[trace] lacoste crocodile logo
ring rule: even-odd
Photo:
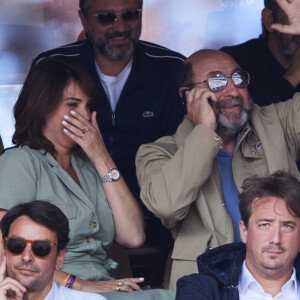
[[[154,117],[154,112],[149,111],[145,111],[144,113],[143,111],[143,117],[145,118]]]

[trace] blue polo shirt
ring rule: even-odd
[[[230,154],[220,149],[217,156],[219,162],[221,174],[223,190],[225,203],[227,209],[231,217],[233,223],[234,231],[234,242],[240,242],[241,240],[239,230],[239,221],[241,220],[241,216],[239,210],[239,193],[234,180],[232,168],[232,162],[233,154]]]

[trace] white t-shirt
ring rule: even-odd
[[[44,299],[45,300],[96,300],[106,300],[106,298],[98,294],[92,293],[82,292],[80,291],[67,288],[61,285],[57,285],[54,281],[52,287],[48,294]]]
[[[99,68],[96,62],[95,63],[97,72],[100,79],[102,85],[110,102],[111,108],[113,112],[114,112],[120,96],[126,81],[130,73],[132,67],[132,63],[133,59],[131,59],[124,69],[123,69],[121,73],[116,76],[109,76],[102,73]]]

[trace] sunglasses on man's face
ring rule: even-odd
[[[221,72],[217,72],[210,75],[207,80],[201,82],[193,83],[186,86],[191,87],[192,87],[197,84],[203,83],[207,83],[210,90],[214,92],[219,92],[223,90],[224,90],[228,83],[228,78],[231,78],[234,84],[237,88],[242,89],[246,88],[249,84],[250,80],[250,76],[248,72],[243,71],[239,70],[240,71],[235,71],[230,75],[232,76],[227,76]]]
[[[140,19],[142,9],[128,9],[124,10],[120,11],[122,12],[117,13],[113,11],[101,11],[93,13],[88,13],[86,14],[90,14],[94,17],[98,17],[98,22],[101,26],[105,27],[109,27],[113,26],[117,19],[117,16],[121,16],[123,22],[127,24],[133,24],[137,23]]]
[[[58,244],[45,240],[26,240],[22,238],[18,237],[9,237],[11,238],[6,237],[5,240],[6,249],[10,252],[15,255],[20,255],[25,249],[27,245],[27,244],[31,244],[31,249],[35,256],[40,257],[46,257],[50,252],[52,247],[56,246]]]

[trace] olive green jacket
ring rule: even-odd
[[[165,227],[171,229],[175,242],[172,257],[172,268],[169,288],[175,290],[177,278],[197,271],[196,257],[209,248],[233,242],[234,238],[233,225],[229,214],[225,206],[217,154],[222,143],[222,139],[214,131],[203,125],[193,126],[186,117],[174,135],[161,138],[153,143],[142,145],[139,150],[136,157],[137,175],[141,189],[141,198],[149,210],[153,212],[162,222]],[[272,173],[279,169],[288,170],[300,179],[296,163],[300,157],[300,92],[291,100],[261,108],[255,104],[250,120],[241,133],[233,158],[232,166],[236,186],[240,190],[244,179],[253,175],[264,176]]]

